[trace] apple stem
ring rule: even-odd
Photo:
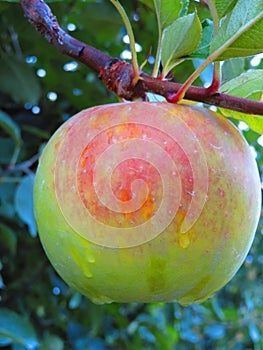
[[[133,82],[134,87],[141,78],[140,77],[140,71],[137,58],[136,45],[136,44],[131,24],[125,10],[118,0],[110,0],[114,6],[115,6],[123,20],[128,36],[129,36],[130,48],[132,56],[132,63],[134,74]]]
[[[183,85],[174,82],[153,77],[141,72],[140,78],[135,86],[134,83],[134,66],[126,62],[109,56],[101,51],[78,40],[67,33],[62,29],[46,3],[42,0],[20,0],[20,3],[29,22],[35,26],[36,30],[62,53],[67,55],[84,64],[90,68],[100,76],[108,88],[119,96],[127,100],[132,100],[136,98],[143,98],[146,92],[150,92],[164,96],[167,100],[171,100],[177,92],[181,99],[183,94],[185,99],[204,103],[228,109],[250,114],[263,115],[263,102],[242,98],[221,93],[217,93],[209,96],[206,88],[191,86],[192,80],[190,83],[189,88],[185,89],[185,84]],[[199,67],[199,71],[194,73],[194,80],[208,64],[212,63],[215,58],[223,51],[222,46],[206,60],[202,67]]]
[[[221,80],[221,73],[220,62],[214,62],[213,73],[213,79],[211,84],[207,89],[207,93],[208,95],[212,95],[218,92],[220,86]]]

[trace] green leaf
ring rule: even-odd
[[[241,57],[254,55],[263,51],[263,0],[253,0],[249,1],[245,0],[239,0],[236,4],[232,12],[229,13],[224,21],[222,26],[217,33],[212,42],[210,50],[210,54],[218,50],[220,51],[216,59],[219,60],[223,60],[236,57]]]
[[[28,175],[30,176],[25,176],[17,187],[17,189],[15,195],[15,207],[20,219],[28,225],[30,234],[34,237],[36,236],[37,232],[36,224],[34,214],[33,196],[34,176],[32,175]]]
[[[196,58],[202,58],[204,59],[208,57],[211,43],[213,36],[214,27],[213,29],[213,23],[211,20],[207,19],[202,24],[202,37],[199,45],[197,49],[191,55],[191,57]]]
[[[19,0],[0,0],[0,2],[5,2],[18,3],[21,1]],[[65,0],[46,0],[45,2],[47,3],[60,2],[64,1],[65,3]],[[96,0],[92,0],[94,1]]]
[[[190,54],[198,47],[201,37],[201,31],[202,29],[200,21],[196,13],[193,13],[186,16],[181,17],[176,20],[164,31],[162,41],[162,51],[161,55],[162,59],[164,77],[176,64],[178,59],[182,57],[186,56]]]
[[[22,143],[21,135],[19,126],[11,119],[11,117],[4,112],[0,110],[0,126],[6,133],[10,135],[14,142],[15,146],[15,148],[10,162],[13,164],[16,162]]]
[[[49,334],[51,335],[47,336],[41,344],[41,346],[37,349],[40,350],[63,350],[64,348],[64,344],[62,339],[55,335]]]
[[[8,345],[12,344],[12,341],[9,339],[4,337],[0,337],[0,347],[8,346]]]
[[[41,95],[41,90],[39,82],[36,76],[28,64],[24,62],[19,60],[15,57],[2,54],[0,58],[0,79],[1,77],[0,91],[11,95],[14,101],[25,104],[25,103],[29,103],[33,105],[38,103],[39,99]]]
[[[181,10],[179,14],[179,18],[180,17],[187,15],[187,13],[189,8],[190,0],[181,0],[182,6]]]
[[[222,92],[235,96],[252,99],[253,100],[260,100],[263,92],[263,70],[251,70],[246,72],[224,84],[220,88],[220,92]],[[249,125],[251,129],[263,135],[263,116],[259,115],[252,115],[225,109],[219,108],[223,115],[237,119],[245,122]],[[263,101],[262,103],[262,109],[263,107]]]
[[[236,58],[225,61],[222,67],[222,81],[228,81],[242,74],[245,70],[245,68],[246,58],[242,57],[240,58]]]
[[[149,7],[154,10],[154,0],[138,0]]]
[[[13,200],[16,187],[16,184],[12,183],[1,183],[0,181],[0,216],[2,216],[10,219],[14,217],[15,215],[14,205]]]
[[[72,295],[72,296],[69,302],[69,308],[71,309],[75,309],[79,307],[81,303],[82,299],[82,297],[80,293],[76,292]]]
[[[17,243],[17,239],[15,234],[13,230],[8,226],[0,222],[0,250],[3,254],[3,249],[8,251],[13,255],[15,254],[16,250]]]
[[[3,338],[10,339],[14,342],[22,345],[29,349],[34,350],[38,345],[38,343],[35,331],[32,325],[29,320],[14,312],[6,308],[0,308],[0,336]]]
[[[162,30],[166,27],[170,25],[177,18],[178,18],[180,12],[182,8],[182,4],[180,0],[154,0],[154,3],[158,22],[160,23],[160,26]]]
[[[263,69],[259,69],[257,70],[250,70],[231,80],[227,82],[220,87],[220,92],[224,92],[231,95],[236,96],[247,98],[250,95],[255,92],[262,92],[263,90]]]
[[[237,1],[238,0],[211,0],[210,3],[214,3],[214,5],[216,9],[218,18],[220,19],[224,17],[226,14],[232,10]]]

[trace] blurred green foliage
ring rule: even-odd
[[[33,213],[32,189],[38,156],[51,135],[61,123],[80,110],[95,105],[117,101],[91,70],[67,57],[63,56],[44,40],[26,20],[19,4],[14,2],[0,2],[0,223],[0,348],[18,350],[28,349],[59,350],[153,349],[171,350],[208,349],[263,349],[263,300],[262,296],[263,270],[263,223],[261,219],[253,246],[243,266],[231,282],[211,299],[203,304],[183,308],[176,303],[164,304],[116,304],[97,306],[67,286],[54,271],[46,257],[38,239]],[[62,26],[72,32],[74,36],[108,53],[117,58],[129,47],[122,41],[125,31],[119,16],[109,1],[67,1],[52,3],[52,8]],[[123,4],[132,20],[136,38],[142,49],[138,56],[142,63],[151,51],[155,52],[157,37],[155,15],[141,2],[124,0]],[[251,68],[251,57],[227,61],[223,66],[223,79],[228,80]],[[258,142],[259,135],[246,128],[243,133],[257,154],[257,161],[262,175],[263,165],[263,151]],[[175,80],[182,82],[191,74],[197,61],[187,61],[176,68]],[[190,9],[195,7],[202,21],[210,17],[207,8],[194,1],[190,1]],[[200,85],[208,82],[211,77],[211,70],[207,69],[195,83]],[[259,61],[253,69],[263,69],[263,60]],[[145,71],[150,72],[153,65],[147,64]]]

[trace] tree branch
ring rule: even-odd
[[[27,18],[46,39],[62,53],[72,57],[76,60],[86,65],[96,72],[104,82],[106,86],[120,97],[130,100],[140,97],[144,97],[146,92],[152,92],[163,96],[169,100],[183,85],[176,83],[152,77],[140,71],[140,79],[134,87],[134,74],[132,65],[127,62],[108,56],[101,51],[74,38],[64,31],[59,25],[56,18],[52,13],[47,4],[42,0],[20,0],[21,5]],[[222,93],[217,93],[209,96],[206,88],[190,86],[185,95],[185,99],[191,100],[250,114],[263,115],[263,103],[261,102],[233,96]]]

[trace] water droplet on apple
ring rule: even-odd
[[[179,239],[179,243],[180,247],[184,249],[188,247],[190,244],[190,240],[188,235],[187,234],[183,234],[181,235],[180,235]]]
[[[111,299],[106,296],[102,295],[97,295],[99,296],[91,296],[90,298],[94,304],[101,305],[105,304],[109,304],[115,301]]]
[[[92,278],[93,276],[93,275],[87,266],[85,266],[87,265],[83,266],[83,271],[84,275],[88,278]]]
[[[190,196],[194,197],[195,196],[195,192],[193,191],[186,191]]]
[[[88,262],[93,264],[94,262],[95,264],[95,258],[93,256],[89,256],[88,258]]]

